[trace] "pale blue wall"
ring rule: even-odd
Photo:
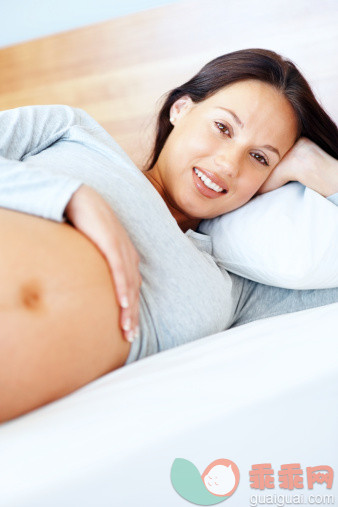
[[[0,0],[0,47],[9,46],[21,42],[77,28],[99,22],[175,2],[180,0]]]

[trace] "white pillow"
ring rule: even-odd
[[[198,231],[211,236],[213,244],[213,254],[228,271],[264,284],[293,289],[314,289],[338,287],[338,208],[334,203],[312,190],[297,182],[291,182],[278,189],[256,196],[243,206],[233,211],[213,219],[204,220],[200,223]]]

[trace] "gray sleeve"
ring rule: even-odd
[[[334,193],[336,194],[333,194],[327,197],[327,199],[333,203],[337,206],[338,206],[338,193]]]
[[[71,128],[75,126],[90,123],[91,117],[84,111],[64,105],[42,105],[40,106],[25,106],[0,112],[0,207],[6,208],[39,216],[61,222],[65,220],[63,216],[64,210],[72,195],[83,183],[80,179],[68,176],[61,171],[60,174],[52,174],[41,168],[30,164],[29,158],[49,148],[53,144],[68,136]]]

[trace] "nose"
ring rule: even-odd
[[[240,165],[239,155],[227,148],[227,151],[223,151],[217,154],[214,158],[215,165],[220,169],[222,173],[228,176],[233,178],[237,176],[239,171]]]

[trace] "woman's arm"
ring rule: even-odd
[[[66,168],[60,166],[60,174],[53,174],[30,164],[29,158],[45,150],[62,139],[72,140],[72,134],[76,128],[85,128],[94,132],[98,125],[85,111],[64,105],[43,105],[39,106],[26,106],[0,112],[0,206],[14,210],[28,213],[61,222],[65,220],[63,215],[64,210],[72,195],[81,185],[82,181],[63,173]]]
[[[298,181],[307,187],[319,193],[324,197],[328,197],[338,193],[338,161],[327,153],[313,142],[306,138],[301,138],[301,142],[298,146],[298,164],[293,163],[290,168],[292,180]]]
[[[5,159],[0,156],[0,207],[35,215],[48,219],[63,222],[65,219],[63,215],[68,202],[75,191],[81,186],[82,182],[65,175],[51,175],[41,169],[31,168],[29,162],[17,162]]]
[[[301,137],[287,154],[283,157],[282,161],[278,164],[269,177],[260,188],[256,194],[261,194],[276,189],[291,181],[297,181],[327,198],[338,206],[338,161],[323,150],[317,145],[305,137]]]

